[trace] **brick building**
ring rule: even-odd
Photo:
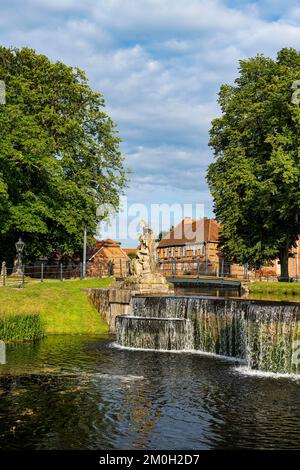
[[[205,217],[197,221],[190,218],[185,218],[160,241],[157,248],[157,252],[158,264],[160,271],[167,275],[180,275],[189,274],[193,275],[222,276],[229,276],[241,278],[270,277],[278,277],[280,274],[280,262],[276,260],[268,266],[264,266],[257,270],[249,270],[247,265],[240,265],[226,262],[220,249],[219,236],[221,225],[214,219],[210,219]],[[291,256],[289,259],[289,275],[292,277],[300,278],[300,245],[298,239],[297,246],[291,250]]]
[[[98,241],[88,255],[87,272],[87,276],[95,277],[100,276],[114,275],[118,277],[121,277],[126,275],[128,271],[128,266],[129,258],[125,251],[121,247],[121,243],[110,239]]]
[[[137,251],[138,248],[123,248],[123,251],[130,257],[128,258],[133,257],[136,255]]]
[[[218,223],[215,219],[210,219],[206,217],[197,221],[190,218],[185,218],[160,241],[157,248],[157,253],[158,263],[161,271],[174,272],[176,266],[176,274],[199,274],[204,272],[211,275],[217,275],[221,268],[224,259],[219,251],[219,231],[220,227]]]

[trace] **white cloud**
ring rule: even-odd
[[[247,16],[242,11],[225,6],[221,1],[215,0],[191,0],[184,2],[177,0],[142,0],[138,2],[135,0],[128,0],[125,2],[122,0],[103,0],[94,3],[94,14],[103,24],[111,25],[112,17],[114,20],[114,29],[127,32],[134,30],[135,32],[156,31],[161,35],[171,32],[176,31],[191,33],[198,33],[200,29],[205,31],[213,29],[230,30],[239,27],[247,26]],[[247,10],[251,10],[251,6],[247,6]]]
[[[207,165],[210,160],[210,157],[206,149],[199,149],[189,150],[185,148],[179,149],[173,146],[162,146],[160,147],[140,147],[127,152],[127,159],[129,164],[138,170],[138,176],[134,179],[141,184],[143,181],[156,186],[160,186],[185,189],[189,191],[197,191],[203,183]],[[165,164],[169,161],[169,165]]]
[[[211,119],[219,114],[216,102],[216,95],[221,83],[233,81],[237,73],[238,60],[260,53],[274,56],[280,48],[288,46],[300,47],[300,20],[299,5],[296,1],[288,0],[284,3],[276,0],[252,1],[190,0],[186,2],[179,0],[89,0],[82,2],[71,0],[25,0],[22,4],[22,14],[18,13],[20,2],[14,0],[2,6],[0,21],[0,42],[5,45],[30,46],[54,59],[84,68],[94,88],[103,92],[110,113],[118,125],[128,163],[134,171],[129,196],[136,201],[149,202],[153,197],[161,202],[171,202],[171,197],[180,196],[183,202],[201,197],[207,206],[208,214],[211,207],[211,200],[205,180],[205,171],[211,152],[207,147],[208,133]]]

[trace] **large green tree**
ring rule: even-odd
[[[234,85],[222,85],[219,94],[219,104],[223,115],[212,122],[210,144],[214,150],[215,161],[209,166],[207,180],[213,197],[216,216],[224,225],[221,233],[223,249],[227,257],[240,263],[263,264],[278,257],[281,264],[281,279],[288,279],[288,258],[290,248],[296,244],[300,230],[300,162],[299,158],[300,146],[300,108],[293,96],[297,98],[297,80],[300,80],[300,53],[293,49],[284,49],[280,51],[275,60],[261,55],[240,62],[239,75]]]
[[[91,90],[84,72],[79,69],[68,66],[60,62],[52,63],[47,57],[27,48],[20,49],[0,47],[0,79],[6,84],[6,104],[0,104],[0,260],[13,256],[14,242],[20,235],[25,239],[27,259],[32,259],[46,254],[54,248],[61,248],[65,254],[81,249],[84,225],[90,235],[94,234],[97,222],[96,211],[99,204],[108,203],[118,208],[119,194],[126,185],[126,173],[119,147],[120,140],[114,123],[104,110],[104,101],[102,95]]]

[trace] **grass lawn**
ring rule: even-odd
[[[101,318],[99,313],[90,303],[86,292],[81,289],[85,288],[96,287],[107,287],[112,283],[112,278],[93,278],[82,280],[46,281],[43,283],[33,281],[32,283],[27,284],[24,288],[0,287],[0,320],[9,316],[35,314],[40,316],[46,334],[62,334],[66,333],[77,334],[93,334],[104,333],[108,331],[107,325]]]
[[[276,282],[255,282],[249,284],[249,289],[250,293],[263,293],[283,295],[291,295],[296,296],[300,298],[300,283]]]

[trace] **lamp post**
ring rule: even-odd
[[[14,274],[21,276],[23,275],[22,262],[22,253],[24,249],[25,244],[21,238],[19,238],[19,239],[15,244],[17,253],[17,257],[14,269]]]
[[[84,227],[84,233],[83,250],[83,263],[82,276],[84,280],[86,276],[86,261],[87,243],[87,230],[85,225]]]

